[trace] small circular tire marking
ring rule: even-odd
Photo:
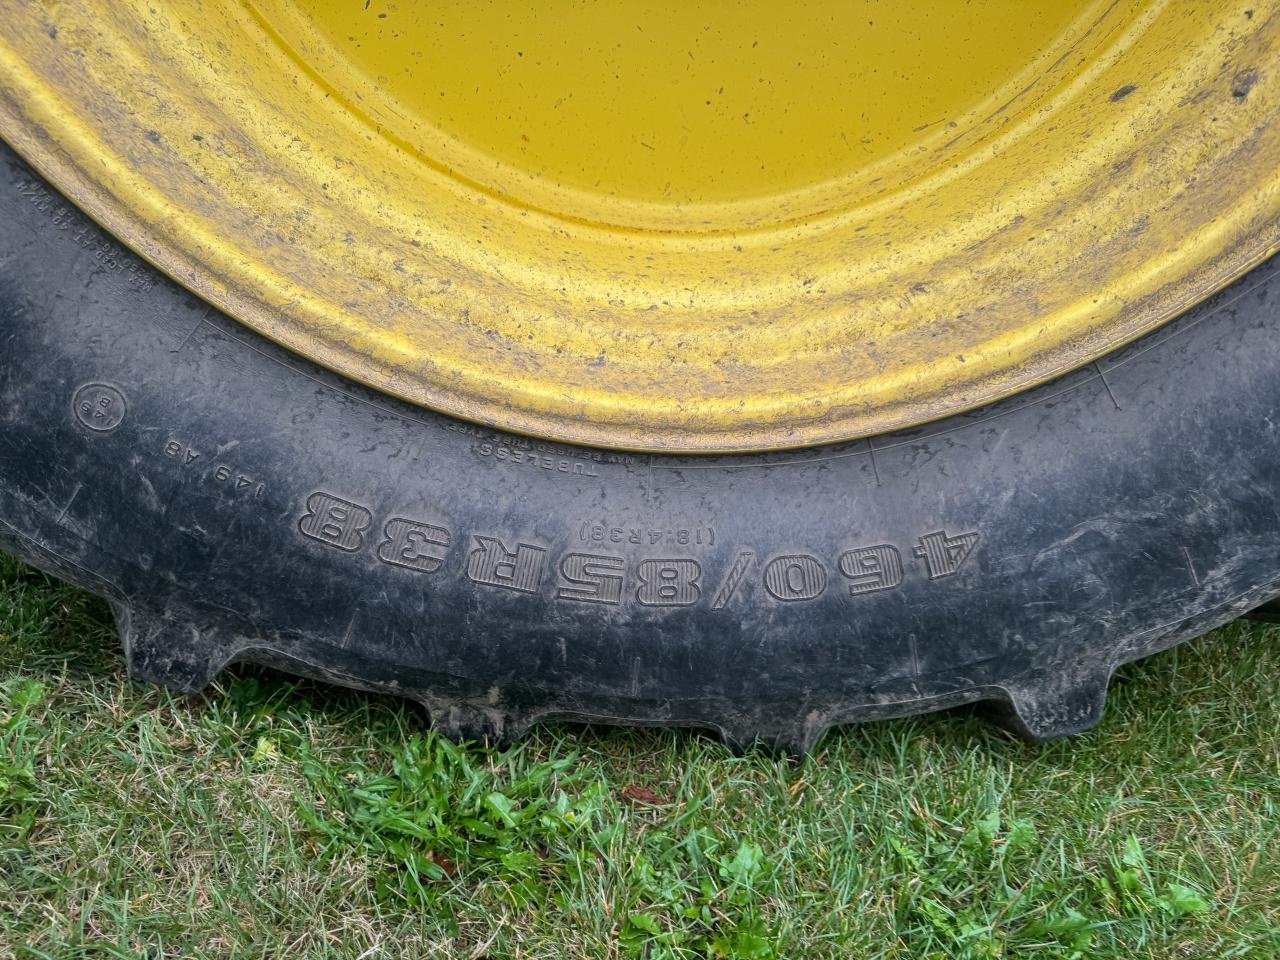
[[[123,422],[127,410],[125,397],[119,389],[108,384],[94,382],[83,385],[77,389],[72,401],[73,412],[81,425],[94,432],[105,433],[113,431]]]

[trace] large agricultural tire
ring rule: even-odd
[[[1089,365],[1006,401],[897,434],[792,452],[704,457],[617,453],[525,439],[433,414],[348,382],[257,336],[161,275],[92,223],[7,149],[0,156],[0,547],[110,600],[131,672],[178,690],[199,690],[232,661],[258,662],[422,702],[437,727],[453,737],[511,738],[541,716],[715,728],[735,745],[757,740],[802,753],[831,725],[987,701],[1003,704],[1024,736],[1040,739],[1078,732],[1098,720],[1113,669],[1248,612],[1280,592],[1280,260],[1268,261],[1154,333]]]

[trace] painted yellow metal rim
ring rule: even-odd
[[[869,436],[964,410],[1043,382],[1163,323],[1280,247],[1280,6],[1270,2],[952,0],[903,7],[865,2],[550,1],[526,6],[496,2],[146,0],[0,1],[0,134],[107,228],[187,287],[278,342],[372,387],[465,419],[544,437],[620,448],[700,452],[784,448]]]

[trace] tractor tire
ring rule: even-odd
[[[833,725],[991,701],[1030,740],[1073,734],[1098,721],[1115,667],[1209,630],[1280,594],[1280,263],[1273,258],[1155,332],[1059,379],[1002,402],[910,430],[832,446],[750,455],[638,455],[534,440],[434,414],[352,383],[254,334],[171,281],[97,227],[12,152],[0,150],[0,548],[109,600],[131,673],[178,691],[199,691],[230,663],[248,661],[421,702],[448,737],[509,740],[540,718],[713,728],[735,747],[758,741],[799,755]]]

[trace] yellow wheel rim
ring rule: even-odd
[[[1025,389],[1156,327],[1277,249],[1280,232],[1280,11],[1275,3],[1003,0],[894,8],[873,2],[719,3],[549,0],[522,10],[496,2],[105,1],[68,4],[0,0],[0,134],[104,225],[172,276],[256,330],[359,381],[457,417],[561,440],[646,450],[709,451],[781,448],[865,436],[943,416]]]

